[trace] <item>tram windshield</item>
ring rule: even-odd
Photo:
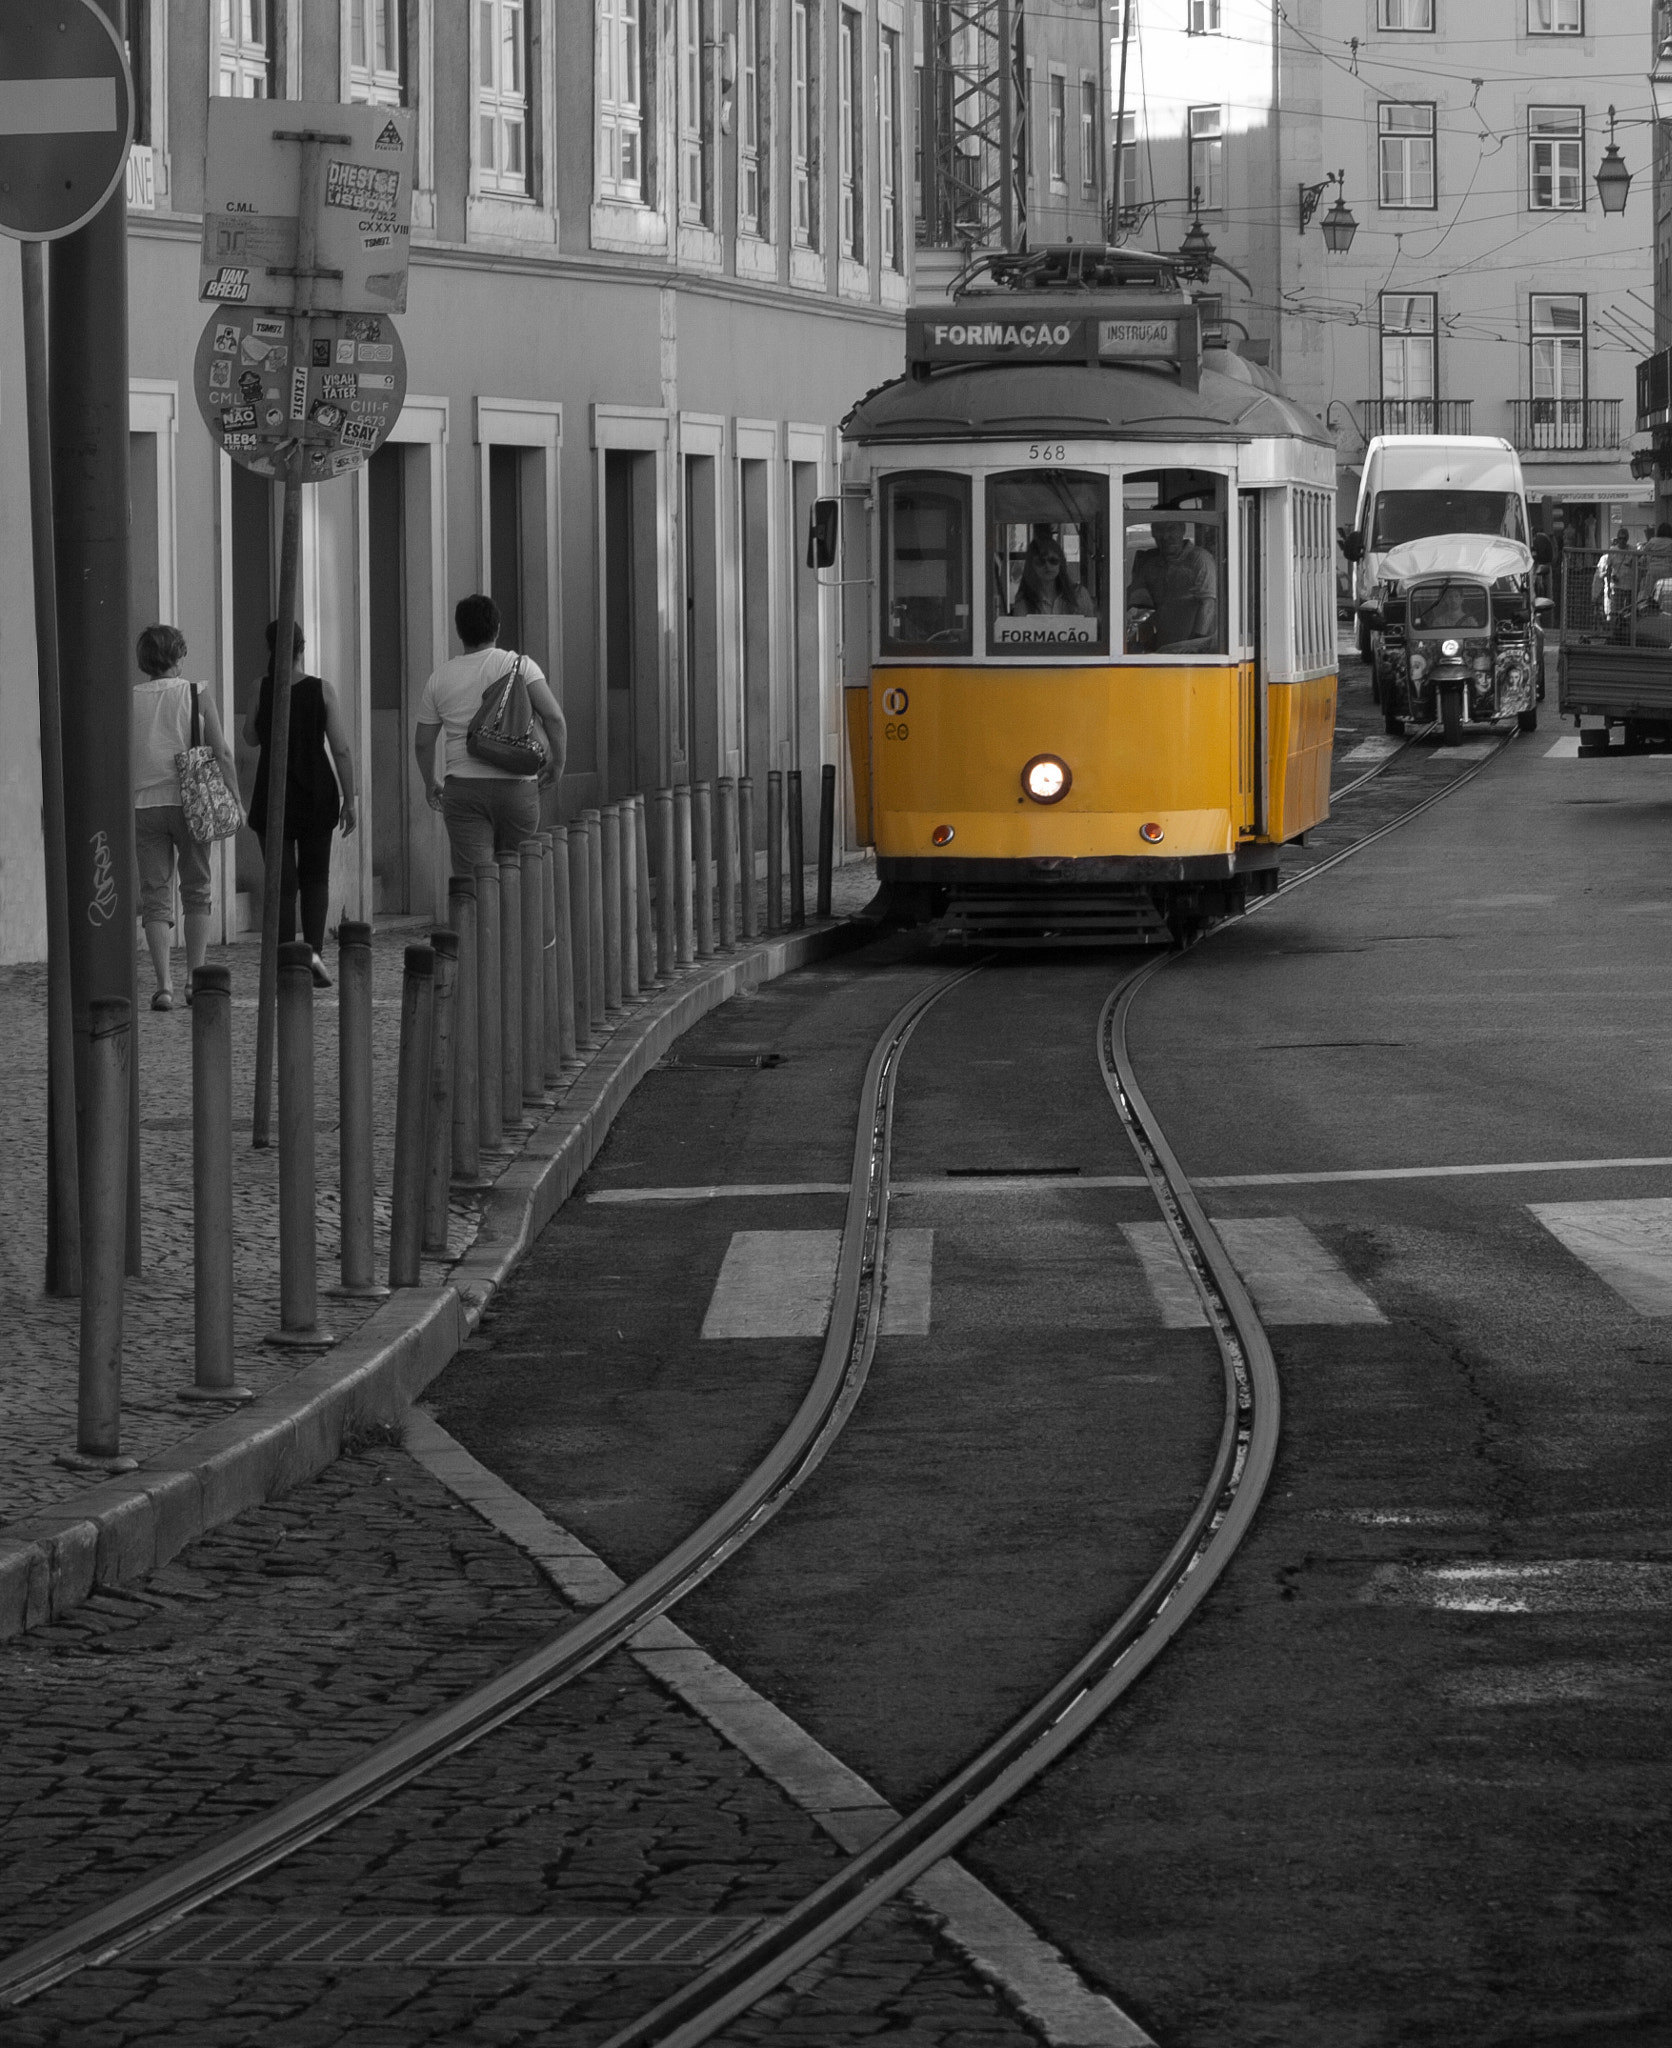
[[[1108,480],[1102,476],[1064,471],[1032,470],[991,475],[986,486],[989,556],[991,565],[989,645],[996,652],[1103,653],[1108,649],[1107,562]]]
[[[1128,474],[1123,480],[1126,619],[1125,648],[1128,653],[1226,653],[1226,480],[1219,474],[1186,469]]]
[[[970,599],[970,482],[957,475],[918,473],[892,477],[887,486],[883,554],[885,578],[882,607],[883,652],[898,655],[933,651],[938,654],[970,654],[972,646],[972,609]]]

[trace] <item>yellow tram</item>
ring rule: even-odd
[[[847,691],[848,730],[861,835],[876,847],[884,913],[967,939],[1168,940],[1275,887],[1279,847],[1327,817],[1335,697],[1334,448],[1317,420],[1287,398],[1265,368],[1202,342],[1198,312],[1163,259],[1074,246],[992,260],[946,304],[913,307],[907,318],[908,374],[861,401],[845,419],[844,510],[868,528],[869,598],[867,680]]]

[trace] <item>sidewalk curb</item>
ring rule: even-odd
[[[134,1582],[218,1524],[312,1477],[339,1456],[344,1440],[372,1426],[394,1423],[455,1355],[490,1300],[576,1185],[638,1081],[692,1024],[737,993],[865,942],[873,928],[849,920],[756,943],[734,956],[691,970],[624,1018],[557,1108],[548,1113],[492,1187],[473,1242],[440,1283],[396,1292],[350,1339],[247,1408],[210,1425],[117,1478],[0,1529],[0,1642],[68,1613],[95,1590]]]

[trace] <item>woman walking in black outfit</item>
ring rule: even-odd
[[[354,767],[345,729],[331,686],[317,676],[294,674],[289,707],[288,764],[283,825],[280,926],[281,942],[295,939],[299,895],[302,935],[312,951],[312,978],[318,988],[332,985],[322,958],[329,898],[332,833],[339,827],[346,838],[356,825]],[[249,816],[250,826],[265,840],[268,792],[273,675],[277,621],[265,629],[270,658],[255,710],[244,720],[244,740],[261,751]],[[305,646],[302,630],[295,628],[294,663],[299,663]]]

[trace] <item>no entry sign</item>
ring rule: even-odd
[[[0,233],[23,240],[52,240],[79,229],[101,209],[125,174],[131,139],[133,96],[125,52],[112,23],[88,0],[34,0],[34,4],[0,9]]]

